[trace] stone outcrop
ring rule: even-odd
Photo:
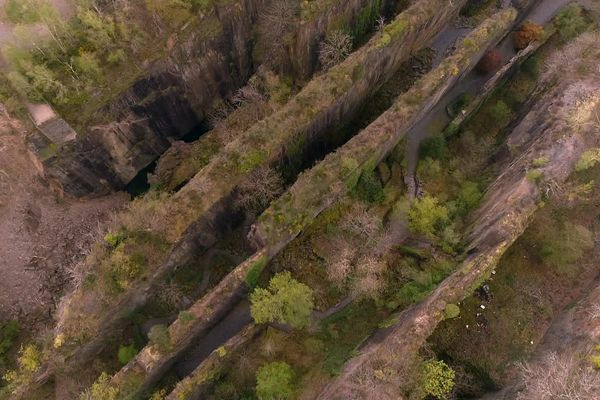
[[[366,391],[383,399],[398,399],[407,383],[400,374],[386,379],[379,379],[373,375],[373,370],[405,371],[414,356],[444,316],[444,309],[449,304],[458,302],[473,292],[488,278],[501,255],[523,232],[536,208],[545,185],[563,182],[568,177],[586,146],[586,141],[592,140],[600,127],[590,123],[595,108],[600,106],[600,99],[597,95],[600,81],[588,74],[575,83],[573,79],[564,79],[560,85],[547,87],[547,91],[515,129],[508,140],[512,156],[503,162],[502,173],[488,189],[481,207],[473,216],[467,257],[458,270],[441,283],[424,301],[399,313],[393,326],[375,334],[377,338],[365,346],[358,356],[348,362],[343,372],[323,392],[319,398],[324,399],[361,398]],[[534,159],[541,156],[548,157],[549,163],[539,169],[541,179],[535,183],[527,176]],[[556,83],[555,76],[567,77],[565,67],[556,67],[560,56],[551,63],[553,71],[546,76],[544,82],[548,85]],[[576,50],[561,55],[577,59],[583,58]],[[571,63],[567,68],[576,75],[576,63]],[[588,59],[598,56],[597,52],[587,55]],[[389,357],[393,354],[403,354],[403,357]],[[577,43],[571,49],[577,49]]]
[[[48,176],[60,183],[64,191],[78,197],[103,193],[124,188],[136,175],[169,148],[171,142],[182,138],[200,124],[214,105],[245,84],[257,67],[254,57],[253,33],[262,10],[268,2],[267,0],[238,0],[217,5],[207,14],[188,24],[169,41],[169,49],[166,57],[153,63],[139,79],[95,114],[85,127],[77,127],[78,135],[67,142],[48,142],[38,137],[48,130],[32,132],[31,144],[43,160]],[[316,66],[317,44],[334,24],[352,26],[364,10],[379,14],[384,8],[383,0],[355,0],[351,1],[335,1],[312,18],[300,24],[294,37],[292,58],[300,71],[299,76],[307,78],[313,73]],[[70,129],[68,122],[59,118],[64,128]],[[57,147],[48,158],[48,146]]]
[[[209,328],[217,323],[224,313],[256,280],[270,259],[288,243],[322,211],[350,189],[350,181],[355,182],[361,171],[371,169],[392,149],[409,129],[411,124],[428,110],[461,76],[472,68],[484,50],[500,38],[511,25],[516,15],[515,9],[508,9],[485,21],[469,35],[455,53],[418,81],[412,89],[400,96],[392,108],[349,142],[308,172],[302,175],[293,187],[263,215],[254,235],[268,227],[268,236],[259,236],[264,246],[260,251],[234,269],[209,295],[200,300],[188,310],[195,318],[185,323],[181,318],[169,327],[174,348],[167,354],[159,354],[153,345],[148,346],[113,378],[113,384],[121,390],[132,380],[142,381],[145,388],[160,377],[180,354],[184,353],[195,336],[206,333]],[[416,95],[422,96],[422,101],[416,105],[413,101]],[[302,218],[298,215],[306,212],[312,213]],[[348,169],[347,165],[352,165],[354,169]],[[286,221],[294,221],[292,226]]]

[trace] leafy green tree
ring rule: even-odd
[[[475,208],[479,203],[482,197],[482,193],[479,189],[477,183],[470,181],[465,181],[461,186],[459,190],[457,202],[458,208],[460,213],[464,215]]]
[[[13,346],[15,341],[19,335],[21,331],[20,327],[17,321],[13,320],[4,323],[0,323],[0,371],[6,366],[7,362],[7,358],[6,356]]]
[[[272,278],[267,289],[263,288],[256,288],[250,297],[251,303],[251,313],[255,321],[258,323],[278,322],[288,324],[294,328],[302,328],[308,326],[313,305],[313,292],[309,287],[293,279],[289,271],[285,271],[277,274]]]
[[[289,399],[293,396],[294,388],[292,382],[294,378],[294,372],[291,366],[284,362],[272,362],[262,366],[258,371],[257,375],[256,394],[260,400],[282,400]]]
[[[449,214],[448,209],[444,206],[439,204],[437,199],[429,195],[426,195],[421,198],[416,200],[412,205],[408,213],[409,225],[409,229],[414,232],[425,236],[429,238],[435,237],[435,234],[445,227],[449,220]]]
[[[80,9],[77,15],[81,28],[80,35],[96,50],[104,50],[113,46],[117,40],[118,37],[115,22],[110,18],[101,14],[95,9]]]
[[[171,341],[170,334],[168,328],[164,325],[154,325],[150,330],[148,336],[150,343],[156,347],[160,353],[167,353],[171,350],[173,346]]]
[[[80,55],[73,58],[73,64],[76,70],[89,81],[93,83],[98,81],[101,77],[102,73],[98,60],[94,53],[86,52],[81,52]]]
[[[577,269],[573,266],[589,250],[594,247],[594,241],[592,232],[584,226],[567,223],[564,224],[556,224],[551,232],[543,232],[538,235],[538,239],[541,245],[538,248],[538,254],[542,260],[552,267],[558,272],[574,277],[577,273]]]
[[[98,378],[92,385],[92,386],[80,395],[80,400],[117,400],[119,397],[119,392],[118,388],[111,386],[110,381],[110,376],[106,372],[102,372],[102,373]]]
[[[587,25],[586,21],[582,14],[582,10],[579,5],[572,3],[559,12],[554,19],[553,22],[562,41],[565,42],[576,37],[586,29]]]
[[[124,365],[128,364],[136,355],[138,352],[134,344],[127,345],[129,346],[120,345],[118,351],[118,358],[120,363]]]
[[[18,358],[17,357],[18,369],[9,371],[2,377],[8,384],[12,391],[13,389],[20,385],[29,383],[32,379],[34,375],[38,370],[41,364],[42,356],[38,347],[32,343],[21,348]]]
[[[427,138],[422,141],[419,146],[419,158],[423,159],[427,158],[438,159],[442,159],[446,156],[447,152],[446,141],[443,135],[437,135],[432,137]]]
[[[500,100],[489,109],[489,114],[492,120],[497,124],[503,124],[507,121],[511,114],[511,110],[507,104],[504,101]]]
[[[383,187],[380,180],[379,180],[374,171],[365,171],[360,177],[356,186],[354,190],[355,195],[361,200],[365,202],[373,204],[382,202],[384,200],[384,196]]]
[[[16,24],[29,24],[38,22],[45,13],[47,13],[49,8],[53,8],[51,4],[46,0],[8,0],[5,5],[4,8],[8,20]]]
[[[446,364],[445,362],[436,360],[429,360],[421,363],[421,370],[422,376],[421,385],[422,389],[426,396],[432,396],[438,399],[446,399],[454,387],[455,371]]]

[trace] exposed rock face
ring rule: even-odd
[[[412,52],[427,43],[458,11],[465,1],[454,2],[452,7],[441,8],[446,0],[422,0],[396,18],[383,32],[336,67],[314,79],[283,108],[254,126],[228,145],[180,191],[163,205],[168,217],[161,226],[173,244],[164,259],[152,260],[151,274],[142,281],[133,283],[131,288],[118,296],[110,296],[110,300],[95,309],[96,318],[87,325],[86,339],[63,351],[70,352],[68,364],[75,368],[91,358],[102,348],[104,335],[116,330],[123,322],[123,310],[136,308],[148,301],[159,289],[159,284],[169,272],[198,258],[222,236],[233,215],[231,203],[238,185],[252,178],[252,172],[269,165],[281,158],[287,144],[295,139],[320,135],[329,127],[341,121],[375,91]],[[77,318],[90,313],[88,305],[97,301],[95,291],[78,290],[65,301],[64,313],[60,317],[61,332],[69,332],[74,327],[81,333]],[[40,380],[46,379],[53,372],[49,370]]]
[[[205,332],[236,303],[241,294],[248,292],[248,275],[254,274],[258,276],[268,261],[282,248],[314,220],[315,216],[336,201],[348,188],[345,184],[361,171],[365,164],[374,165],[389,152],[408,129],[408,125],[432,106],[464,73],[472,68],[485,48],[496,40],[511,26],[517,13],[511,8],[482,23],[469,37],[473,45],[462,44],[455,54],[447,59],[437,68],[418,81],[410,91],[400,96],[395,104],[376,121],[345,145],[302,176],[287,194],[273,204],[274,209],[283,210],[283,218],[270,219],[274,213],[269,213],[260,223],[283,228],[268,236],[257,238],[266,246],[240,265],[223,279],[211,293],[197,302],[187,311],[196,317],[190,322],[176,321],[169,329],[174,349],[168,354],[158,354],[151,344],[145,347],[134,360],[113,377],[113,384],[122,387],[135,375],[146,386],[160,378],[177,357],[185,352],[192,340]],[[322,174],[323,170],[332,172],[343,169],[344,160],[354,160],[355,169],[348,171],[340,177]],[[419,93],[424,97],[420,104],[407,104],[416,97],[415,93]],[[286,203],[286,199],[291,199],[294,206],[287,208],[280,203]],[[287,224],[286,218],[295,222],[293,227]],[[299,217],[303,212],[310,212],[309,216]]]
[[[65,191],[78,197],[103,193],[124,187],[140,171],[168,149],[172,141],[180,139],[196,127],[219,100],[227,98],[237,89],[244,85],[255,69],[253,33],[261,11],[268,0],[238,0],[227,5],[215,6],[214,13],[206,16],[198,23],[194,23],[171,40],[174,44],[167,58],[159,61],[149,68],[149,72],[113,101],[97,113],[96,121],[79,134],[77,138],[61,145],[52,157],[43,157],[48,176],[58,181]],[[299,26],[290,56],[300,77],[309,77],[316,67],[317,45],[331,25],[346,21],[351,27],[361,10],[373,8],[375,13],[384,8],[382,0],[354,0],[349,2],[337,1],[317,16]],[[33,132],[30,141],[39,154],[46,152],[49,144],[40,132]],[[203,27],[216,21],[220,28],[219,33],[210,35]],[[59,119],[63,127],[69,125]]]
[[[377,393],[377,397],[383,399],[398,399],[402,388],[406,389],[407,383],[401,372],[409,369],[411,360],[442,319],[447,304],[458,302],[478,287],[491,273],[501,255],[523,232],[536,209],[540,194],[546,184],[565,181],[585,148],[586,140],[593,140],[600,130],[600,125],[592,123],[594,116],[593,110],[600,106],[600,98],[597,94],[600,87],[600,79],[588,75],[577,81],[564,79],[559,86],[549,89],[520,123],[510,136],[511,157],[504,162],[501,169],[502,173],[489,188],[482,205],[473,217],[473,224],[470,234],[470,250],[466,259],[456,272],[443,281],[433,293],[422,302],[399,313],[395,325],[376,334],[376,338],[362,350],[360,355],[350,361],[341,375],[320,395],[320,399],[335,399],[366,398],[364,393]],[[599,56],[596,51],[582,56],[581,49],[589,47],[577,43],[551,60],[551,73],[546,74],[545,83],[556,82],[553,76],[576,77],[577,63],[564,63],[564,58],[586,62]],[[543,178],[536,184],[526,177],[534,159],[541,156],[549,157],[549,163],[540,170]],[[372,374],[374,370],[400,371],[385,379],[379,379]],[[597,40],[592,37],[586,40]]]
[[[68,275],[85,256],[87,250],[97,238],[95,234],[108,218],[109,214],[123,204],[126,196],[115,195],[84,202],[62,199],[57,196],[44,178],[42,169],[35,158],[27,149],[24,138],[25,128],[16,120],[11,118],[0,103],[0,238],[0,275],[0,317],[19,319],[20,323],[29,328],[45,326],[52,323],[51,315],[59,298],[67,288],[69,283]]]
[[[253,71],[252,50],[252,29],[264,0],[243,0],[224,6],[216,6],[213,13],[180,33],[167,58],[154,64],[147,74],[98,113],[96,120],[101,122],[87,128],[85,132],[80,131],[77,139],[60,146],[57,155],[44,161],[48,175],[58,181],[66,192],[78,196],[103,193],[109,190],[122,188],[142,169],[163,153],[170,145],[170,140],[179,139],[196,127],[214,102],[229,95],[237,88],[244,84]],[[214,22],[216,18],[221,30],[218,35],[207,33],[202,23]]]

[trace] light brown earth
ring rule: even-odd
[[[127,195],[117,194],[103,198],[84,201],[76,201],[60,196],[59,191],[53,191],[28,151],[24,142],[24,129],[14,120],[10,119],[4,108],[0,106],[0,321],[15,317],[28,326],[49,323],[55,307],[70,281],[70,273],[86,253],[93,242],[97,239],[111,212],[125,203]]]

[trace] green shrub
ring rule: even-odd
[[[47,0],[8,0],[4,6],[4,10],[9,21],[16,24],[29,24],[38,22],[44,13],[52,12],[54,10]]]
[[[118,351],[118,359],[121,364],[124,365],[128,364],[137,354],[138,352],[134,344],[127,345],[129,346],[120,345]]]
[[[564,43],[576,37],[586,29],[587,24],[582,13],[582,9],[579,5],[572,3],[559,12],[554,18],[553,23],[559,36]]]
[[[595,369],[599,369],[600,371],[600,355],[592,355],[590,359]]]
[[[590,250],[594,245],[593,234],[584,226],[568,223],[564,224],[555,225],[551,230],[547,230],[539,236],[540,245],[538,254],[542,260],[559,272],[573,277],[577,272],[573,264],[577,262],[583,256],[585,251]]]
[[[501,100],[498,100],[495,105],[490,108],[489,113],[490,118],[497,124],[505,124],[511,116],[511,110],[506,103]]]
[[[371,204],[381,203],[384,199],[384,193],[382,184],[373,171],[365,171],[360,177],[357,184],[354,189],[354,193],[358,199]]]
[[[41,354],[37,346],[32,344],[30,344],[21,348],[17,361],[19,366],[16,370],[8,371],[3,377],[10,387],[15,387],[26,384],[30,382],[41,365]]]
[[[460,308],[455,304],[447,304],[444,310],[444,315],[445,319],[450,319],[458,317],[460,313]]]
[[[437,159],[444,159],[447,153],[446,141],[443,135],[436,135],[422,140],[419,146],[419,158],[422,159],[428,158]]]
[[[114,248],[116,248],[126,237],[125,233],[121,231],[113,233],[107,233],[104,238],[104,241],[110,246]]]
[[[171,350],[173,346],[171,340],[169,331],[166,326],[161,324],[162,325],[156,325],[152,327],[148,335],[149,340],[152,345],[155,346],[160,353],[167,353]]]
[[[272,278],[267,289],[261,288],[256,288],[250,297],[251,303],[251,313],[256,323],[278,322],[288,324],[294,328],[302,328],[308,326],[310,322],[310,318],[313,307],[313,292],[309,287],[293,279],[289,271],[285,271],[277,274]]]
[[[261,258],[254,263],[250,268],[247,273],[245,277],[245,282],[247,286],[251,289],[255,288],[265,267],[267,263],[267,258]]]
[[[132,254],[126,254],[123,242],[117,248],[112,256],[110,270],[111,276],[118,288],[118,289],[123,290],[131,287],[132,282],[141,276],[147,264],[147,258],[142,252],[136,252]]]
[[[581,156],[576,165],[576,171],[582,171],[590,168],[600,161],[600,148],[594,148],[585,151]]]
[[[126,55],[123,49],[116,49],[108,54],[107,57],[107,62],[112,65],[118,65],[125,61],[126,57]]]
[[[178,318],[182,323],[186,324],[194,320],[195,318],[193,314],[191,312],[187,311],[184,310],[179,313]]]
[[[446,179],[446,169],[442,168],[442,165],[439,160],[433,159],[427,156],[426,158],[419,160],[417,167],[417,176],[419,180],[427,186],[431,185],[435,185],[437,183],[443,183]]]
[[[272,362],[262,366],[258,371],[257,375],[256,392],[257,395],[260,400],[283,400],[292,398],[294,390],[293,384],[294,372],[291,366],[284,362]]]
[[[426,396],[432,396],[438,399],[446,399],[452,390],[454,386],[455,373],[453,369],[448,366],[445,362],[436,360],[429,360],[421,363],[421,372],[422,374],[421,387]]]
[[[540,68],[539,57],[536,55],[534,55],[530,57],[525,61],[524,61],[520,68],[521,72],[522,71],[529,76],[533,78],[537,78],[539,75]]]
[[[7,361],[6,359],[6,355],[10,350],[14,344],[14,342],[20,334],[20,327],[17,321],[12,320],[7,322],[0,325],[0,368],[6,365]]]
[[[465,93],[459,96],[453,101],[448,105],[447,110],[448,113],[451,118],[454,118],[472,102],[474,98],[471,94]]]
[[[168,393],[167,393],[166,389],[159,389],[161,390],[156,391],[150,396],[149,400],[162,400],[166,399]]]
[[[527,180],[531,182],[536,184],[540,182],[542,180],[543,176],[543,172],[535,169],[532,169],[527,172],[526,176]]]
[[[118,388],[112,387],[110,383],[110,376],[106,372],[102,372],[102,373],[98,378],[92,385],[92,386],[80,395],[80,400],[115,400],[119,399],[119,392]]]
[[[415,201],[412,205],[408,213],[409,225],[409,229],[414,232],[425,236],[429,238],[434,238],[435,234],[444,228],[449,221],[448,210],[445,206],[439,205],[437,199],[426,194],[425,196]]]
[[[536,168],[540,168],[543,167],[548,164],[549,160],[549,157],[545,156],[543,156],[538,158],[537,158],[532,161],[532,167]]]
[[[458,212],[463,216],[472,210],[476,208],[480,201],[483,195],[478,186],[477,183],[470,181],[465,181],[462,185],[459,191],[457,201]]]

